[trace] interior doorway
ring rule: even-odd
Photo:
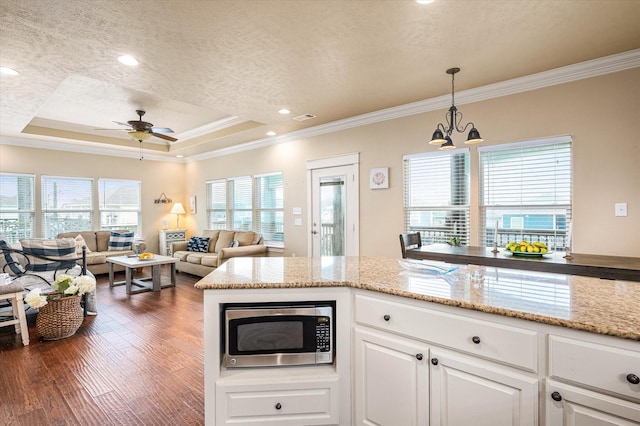
[[[311,257],[330,256],[357,256],[359,252],[359,195],[358,172],[358,153],[350,155],[319,160],[312,160],[307,162],[308,179],[310,187],[309,194],[310,229],[309,250]]]

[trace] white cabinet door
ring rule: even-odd
[[[428,425],[428,386],[429,380],[428,357],[428,347],[422,343],[380,332],[356,328],[354,335],[355,342],[354,351],[355,420],[357,425],[402,426]]]
[[[640,425],[640,405],[598,393],[547,380],[546,401],[547,426],[635,426]]]
[[[432,349],[430,363],[431,384],[430,388],[431,400],[431,424],[442,426],[521,426],[528,425],[533,426],[538,424],[538,378],[522,374],[494,363],[454,353],[440,349]]]

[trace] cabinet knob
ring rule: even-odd
[[[416,359],[420,361],[423,359],[423,354],[419,353],[417,354],[416,355]]]
[[[475,344],[479,344],[481,341],[480,337],[478,336],[473,336],[472,338],[472,342]]]
[[[383,317],[384,320],[388,322],[390,319],[390,315],[386,314]]]
[[[278,410],[280,410],[282,407],[281,403],[276,403],[275,408]]]
[[[626,377],[627,381],[632,384],[638,384],[640,383],[640,379],[637,375],[633,374],[628,374]]]
[[[439,362],[437,358],[433,358],[432,357],[431,362],[434,366],[438,365],[438,361]]]
[[[562,397],[560,393],[556,391],[555,391],[551,393],[551,398],[556,401],[561,401],[562,399]]]

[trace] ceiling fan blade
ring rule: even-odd
[[[154,136],[163,139],[167,140],[168,141],[173,142],[177,141],[177,139],[160,133],[149,132]]]
[[[127,123],[120,122],[116,121],[113,121],[114,123],[125,126],[130,127],[132,127]]]
[[[154,127],[150,130],[154,133],[174,133],[174,131],[172,129],[164,127]]]
[[[96,128],[92,130],[94,130],[98,131],[107,130],[115,130],[119,131],[126,130],[134,130],[132,129],[114,128]]]

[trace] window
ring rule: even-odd
[[[35,231],[35,198],[34,193],[35,175],[19,174],[0,173],[0,235],[6,236],[9,242],[15,243],[22,238],[30,238],[34,237]]]
[[[469,149],[457,149],[449,151],[404,156],[404,198],[405,232],[415,232],[420,231],[424,244],[452,242],[454,237],[463,245],[469,244]]]
[[[282,173],[275,173],[271,174],[254,176],[254,198],[256,231],[262,235],[266,243],[274,244],[276,242],[283,243],[284,239],[284,231],[283,178]]]
[[[565,247],[565,236],[568,222],[571,218],[572,194],[572,177],[571,140],[569,136],[557,138],[494,146],[480,147],[480,237],[481,245],[492,246],[497,228],[497,244],[504,247],[509,241],[544,241],[552,249]]]
[[[100,229],[107,230],[125,229],[133,232],[137,235],[140,235],[141,197],[141,183],[137,181],[100,179],[98,183],[100,220]]]
[[[220,180],[208,181],[207,184],[207,203],[208,225],[208,229],[227,229],[226,215],[227,207],[226,184],[226,179],[218,179]]]
[[[207,203],[208,225],[209,229],[253,230],[261,235],[267,244],[278,245],[284,241],[284,213],[283,196],[284,192],[282,172],[253,176],[248,176],[214,180],[207,182]]]
[[[253,216],[252,193],[252,180],[250,176],[232,178],[228,180],[231,210],[230,209],[231,225],[231,229],[238,230],[253,230]]]
[[[89,178],[59,177],[42,176],[41,194],[42,198],[42,233],[45,238],[55,238],[58,233],[93,229],[92,223],[93,209],[93,198],[92,193],[93,179]]]

